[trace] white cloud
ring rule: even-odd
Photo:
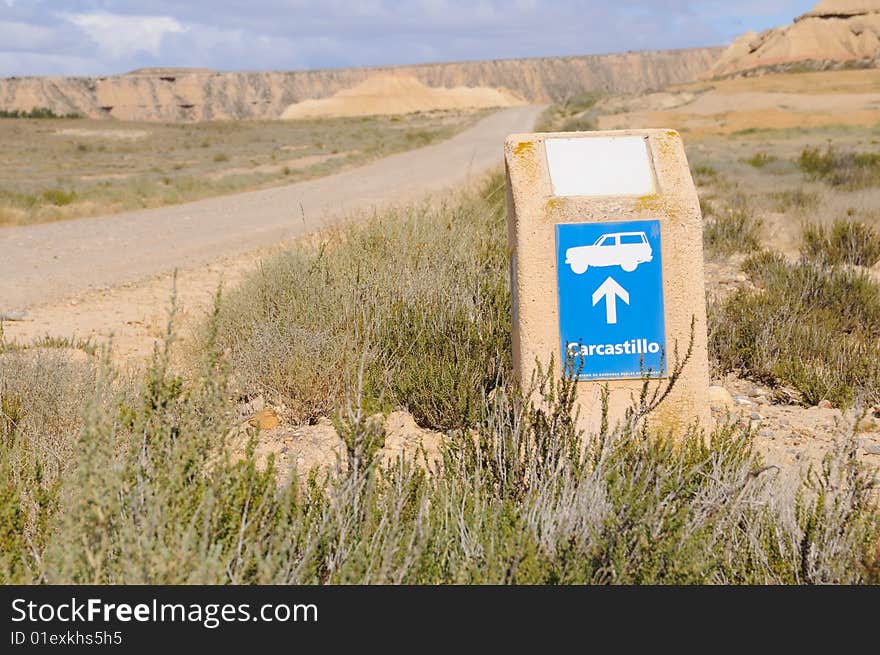
[[[115,59],[124,59],[139,53],[147,53],[157,57],[160,53],[163,38],[167,35],[186,32],[188,28],[171,16],[123,15],[102,12],[87,13],[61,14],[63,18],[83,30],[98,47],[101,53]]]
[[[749,28],[758,30],[788,22],[819,0],[247,0],[47,0],[0,0],[0,70],[0,74],[24,74],[48,70],[57,63],[58,72],[70,70],[63,57],[77,63],[77,72],[84,74],[160,65],[259,70],[415,63],[420,62],[582,54],[642,48],[656,49],[725,43]]]

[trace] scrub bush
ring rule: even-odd
[[[501,184],[497,178],[478,195],[440,209],[416,209],[344,231],[315,250],[296,249],[271,262],[215,308],[186,377],[172,367],[172,326],[139,380],[121,380],[106,361],[99,367],[59,364],[54,358],[32,365],[26,350],[0,354],[2,413],[0,431],[0,583],[224,583],[247,584],[405,583],[626,584],[699,583],[878,583],[877,541],[880,530],[870,474],[858,464],[853,440],[830,452],[821,470],[803,477],[764,465],[753,449],[751,432],[730,425],[705,436],[693,430],[677,435],[651,433],[638,407],[623,423],[586,436],[575,429],[576,384],[548,369],[522,388],[506,379],[509,326]],[[233,406],[243,369],[246,381],[267,392],[277,390],[300,409],[333,408],[348,450],[326,481],[314,475],[276,487],[275,461],[257,465],[254,432],[244,453],[233,452],[230,436],[239,429]],[[417,411],[423,424],[452,426],[440,470],[431,476],[402,460],[386,468],[375,458],[377,433],[362,417],[390,398]],[[814,280],[809,266],[791,285],[850,330],[880,321],[876,288],[844,271]],[[783,262],[763,255],[747,267],[767,290],[794,276]],[[670,381],[646,381],[642,398],[661,398]]]
[[[861,399],[873,404],[880,400],[880,287],[866,274],[853,269],[829,268],[811,261],[789,262],[781,255],[765,252],[749,257],[742,268],[759,288],[755,290],[740,289],[710,311],[710,348],[720,372],[736,371],[771,385],[789,385],[801,393],[804,403],[814,405],[824,398],[844,408]]]
[[[819,224],[810,224],[805,227],[803,233],[803,245],[801,251],[804,258],[830,265],[846,264],[869,267],[880,261],[880,234],[871,226],[861,222],[838,219],[830,227]]]
[[[0,583],[7,581],[31,582],[41,579],[41,553],[52,536],[52,526],[59,499],[62,470],[71,457],[76,433],[82,423],[82,412],[87,399],[95,395],[96,385],[95,369],[90,362],[73,359],[64,351],[43,348],[36,350],[0,352]]]
[[[760,219],[755,216],[748,199],[744,194],[737,194],[730,198],[729,202],[719,209],[714,205],[706,204],[703,208],[706,212],[703,236],[705,247],[710,254],[727,255],[737,252],[750,252],[756,250],[760,247],[760,231],[762,223]]]
[[[743,161],[754,168],[763,168],[768,164],[776,160],[776,157],[763,151],[759,151]]]
[[[346,381],[363,365],[366,370],[366,402],[372,409],[405,406],[423,425],[439,428],[457,427],[474,419],[483,394],[492,389],[499,372],[509,366],[510,338],[510,308],[503,183],[496,175],[478,193],[440,207],[416,206],[340,230],[317,245],[297,247],[267,262],[224,300],[218,320],[218,342],[227,349],[246,395],[265,394],[288,408],[295,420],[306,421],[337,411]]]
[[[804,148],[797,162],[802,172],[812,179],[820,179],[833,186],[851,190],[876,186],[880,185],[880,154],[873,152],[866,153],[838,152],[829,145],[823,153],[817,148]]]
[[[551,105],[542,113],[537,122],[535,131],[543,132],[591,131],[597,129],[595,111],[591,111],[599,100],[603,97],[603,93],[585,91],[569,97],[559,103]]]
[[[870,500],[872,478],[858,466],[853,445],[831,454],[822,471],[808,479],[784,478],[775,467],[765,467],[753,452],[750,433],[733,428],[720,429],[707,438],[691,430],[676,440],[649,432],[637,414],[623,425],[586,437],[573,428],[574,383],[548,373],[537,376],[524,394],[504,382],[483,404],[473,432],[457,437],[445,452],[442,472],[431,477],[401,461],[385,470],[364,451],[347,453],[350,463],[324,484],[311,477],[276,489],[273,462],[259,469],[250,450],[236,461],[228,449],[230,418],[224,387],[227,369],[214,348],[197,378],[188,385],[168,368],[168,350],[158,350],[135,395],[89,409],[56,497],[59,505],[34,551],[34,578],[56,583],[262,583],[285,584],[363,583],[478,584],[848,583],[871,582],[879,519]],[[340,415],[353,444],[366,443],[366,423],[345,419],[363,412],[347,411]],[[22,579],[6,572],[4,582]]]

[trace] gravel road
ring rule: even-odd
[[[319,229],[349,213],[377,208],[455,187],[501,163],[503,140],[510,133],[530,131],[541,109],[533,105],[502,110],[483,119],[473,127],[444,142],[391,156],[338,174],[286,186],[207,199],[179,205],[106,216],[19,227],[0,228],[0,314],[13,315],[90,289],[119,286],[182,267],[193,267]]]

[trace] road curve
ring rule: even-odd
[[[207,199],[174,206],[29,226],[0,228],[0,314],[13,313],[93,288],[121,285],[178,268],[196,266],[227,256],[239,254],[326,226],[343,215],[414,199],[427,193],[450,189],[500,163],[504,137],[511,133],[531,131],[541,107],[525,106],[507,109],[488,116],[469,129],[444,142],[395,155],[333,175],[291,185]]]

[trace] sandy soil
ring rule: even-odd
[[[68,128],[55,131],[56,134],[62,136],[71,136],[87,138],[123,140],[136,140],[145,138],[149,136],[149,132],[145,130],[112,129],[98,130],[78,128]]]
[[[751,129],[780,129],[837,125],[874,126],[880,122],[880,70],[770,75],[744,80],[726,80],[701,85],[687,85],[674,91],[627,98],[618,98],[598,106],[600,129],[622,129],[630,126],[676,128],[690,139]]]
[[[854,408],[843,410],[823,401],[819,406],[805,407],[788,397],[784,388],[776,390],[730,375],[712,381],[714,387],[723,389],[729,394],[722,399],[713,393],[712,414],[718,424],[736,423],[751,430],[755,436],[755,445],[767,463],[785,471],[805,471],[811,466],[815,472],[821,470],[823,459],[835,449],[847,446],[854,438],[857,455],[862,462],[874,467],[880,466],[880,408]],[[706,283],[709,293],[716,297],[722,297],[738,288],[755,288],[739,268],[743,255],[706,262]]]
[[[506,107],[524,104],[523,100],[506,90],[484,87],[467,87],[445,88],[429,87],[413,76],[405,75],[377,75],[351,88],[344,89],[327,98],[309,99],[290,105],[282,114],[282,119],[295,119],[352,116],[385,115],[404,114],[417,111]]]
[[[185,326],[209,307],[221,278],[229,285],[271,252],[289,242],[351,216],[452,189],[476,178],[501,160],[501,144],[507,134],[530,129],[542,108],[532,106],[507,109],[492,115],[448,141],[390,157],[346,172],[297,184],[156,209],[56,223],[0,229],[0,316],[21,320],[3,321],[5,338],[25,342],[48,335],[105,342],[113,335],[115,358],[135,362],[149,353],[165,326],[172,288],[172,271],[178,270],[178,307]]]
[[[770,74],[756,77],[733,78],[692,83],[670,87],[678,90],[697,90],[709,87],[722,93],[764,92],[783,93],[829,94],[874,93],[880,88],[880,69],[862,69],[857,70]]]

